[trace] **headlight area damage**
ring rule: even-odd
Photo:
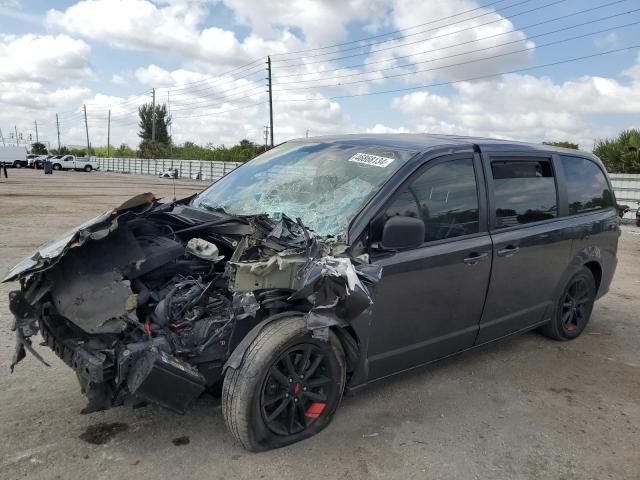
[[[237,216],[190,207],[190,198],[163,205],[151,194],[143,194],[65,234],[61,239],[47,244],[15,267],[3,281],[20,281],[20,289],[9,294],[17,342],[11,369],[25,357],[27,350],[46,364],[33,347],[31,337],[39,331],[46,345],[75,371],[88,402],[83,414],[121,405],[136,406],[151,402],[181,413],[205,390],[220,383],[226,362],[241,362],[246,334],[268,317],[288,311],[303,312],[316,337],[327,338],[329,326],[344,326],[364,312],[371,304],[368,288],[380,278],[381,269],[350,257],[348,246],[334,239],[316,236],[300,223],[285,216],[277,222],[263,215]]]

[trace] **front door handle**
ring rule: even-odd
[[[466,258],[465,257],[463,261],[465,264],[472,265],[478,264],[479,262],[486,261],[489,257],[489,253],[487,252],[473,252],[468,255],[470,256]]]
[[[507,257],[514,255],[519,252],[520,248],[514,245],[509,245],[504,248],[500,249],[496,252],[498,256]]]

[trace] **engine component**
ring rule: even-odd
[[[187,252],[201,259],[213,262],[218,262],[224,258],[219,255],[219,251],[217,245],[200,238],[193,238],[187,242],[186,250]]]

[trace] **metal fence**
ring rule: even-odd
[[[156,159],[121,158],[96,158],[101,171],[147,175],[152,175],[156,176],[165,171],[177,169],[178,173],[178,178],[184,178],[197,179],[211,181],[217,180],[242,164],[238,162],[208,161],[200,160]]]
[[[619,204],[628,205],[631,207],[631,211],[626,214],[624,218],[635,218],[635,212],[640,206],[640,174],[611,173],[610,177],[615,191],[616,199]]]

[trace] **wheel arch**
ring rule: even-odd
[[[599,292],[602,279],[602,268],[601,264],[597,261],[593,260],[590,260],[584,263],[584,267],[588,268],[591,272],[594,278],[596,285],[596,293]]]
[[[299,317],[305,317],[304,312],[290,310],[272,315],[261,321],[256,325],[237,343],[223,367],[223,376],[229,368],[238,369],[242,363],[249,347],[267,325],[280,319],[294,316]],[[336,335],[341,344],[344,351],[347,364],[347,372],[351,373],[357,368],[361,357],[361,351],[359,339],[354,329],[350,326],[331,326],[330,328]]]

